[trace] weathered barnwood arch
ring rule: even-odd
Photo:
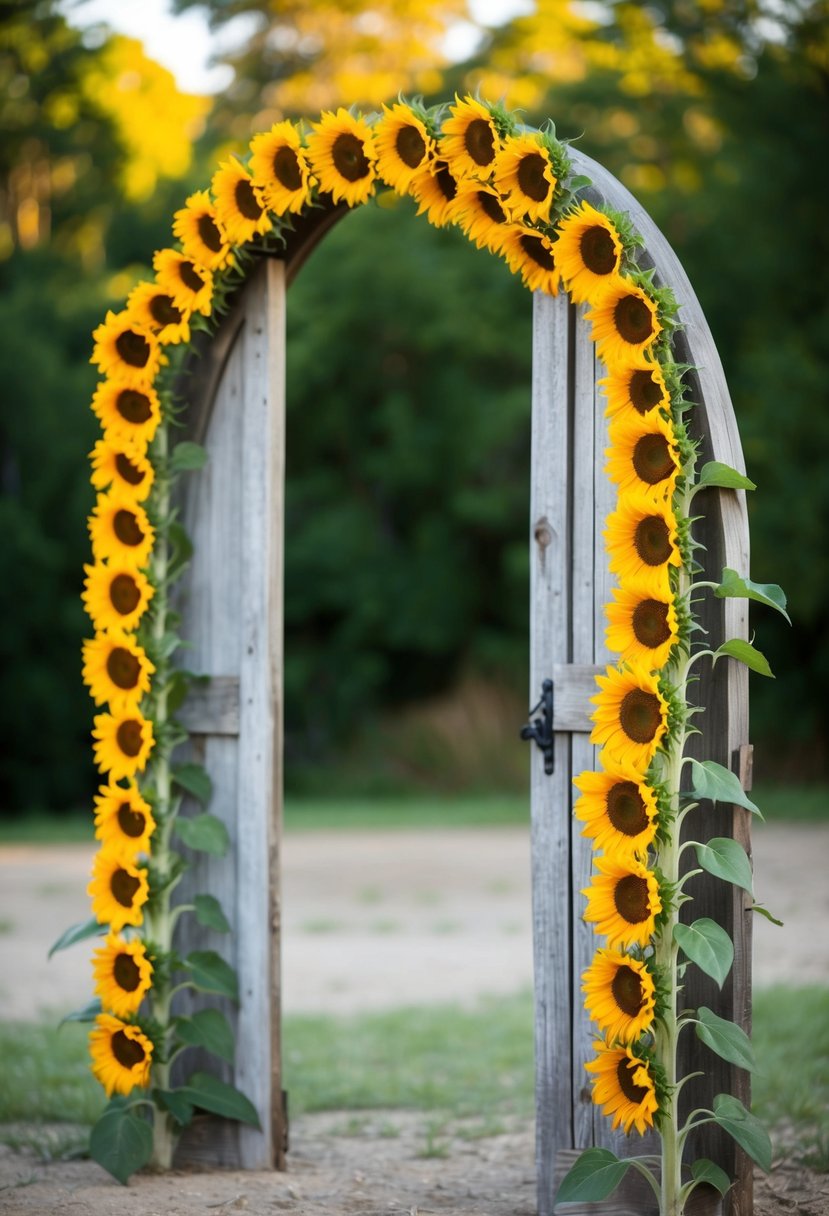
[[[287,288],[314,247],[349,208],[329,204],[301,214],[283,254],[258,260],[219,331],[201,348],[188,381],[187,432],[209,449],[209,464],[188,480],[180,507],[194,542],[194,557],[181,585],[182,632],[190,644],[186,665],[211,677],[208,687],[192,692],[182,714],[196,753],[212,776],[215,792],[211,810],[226,821],[233,847],[226,859],[194,854],[189,885],[218,894],[235,928],[231,943],[192,924],[187,946],[232,951],[242,996],[238,1010],[227,1009],[237,1031],[237,1061],[226,1075],[255,1102],[263,1130],[208,1119],[184,1144],[183,1151],[246,1167],[283,1166],[286,1130],[281,1088],[279,967],[282,702],[282,613],[285,329]],[[607,423],[598,382],[602,374],[583,314],[563,293],[555,298],[534,294],[530,542],[532,546],[530,703],[536,702],[544,679],[555,681],[555,769],[548,776],[541,753],[532,751],[532,861],[535,970],[538,1206],[542,1216],[552,1212],[554,1180],[574,1150],[605,1143],[624,1157],[629,1141],[611,1132],[585,1087],[584,1065],[593,1035],[580,992],[580,978],[593,950],[594,934],[583,921],[581,889],[589,883],[592,851],[572,821],[572,775],[594,766],[589,703],[595,675],[614,659],[605,648],[603,607],[610,597],[610,578],[600,535],[614,495],[603,470]],[[675,291],[684,328],[676,337],[676,360],[690,364],[691,425],[703,457],[743,469],[739,436],[719,358],[695,294],[669,244],[636,199],[600,165],[571,148],[572,165],[594,182],[586,196],[628,213],[646,243],[638,263]],[[694,968],[687,1003],[707,1006],[746,1029],[750,1023],[750,919],[744,891],[700,877],[693,880],[695,911],[721,922],[735,943],[735,965],[722,991]],[[698,685],[706,711],[696,747],[749,782],[746,667],[722,663]],[[697,497],[706,578],[718,579],[723,567],[748,570],[748,533],[743,491],[708,488]],[[751,1163],[717,1128],[703,1130],[699,1150],[738,1180],[727,1199],[732,1216],[751,1212]],[[710,1054],[705,1075],[686,1085],[688,1108],[707,1105],[718,1091],[748,1099],[747,1074]],[[713,637],[747,637],[746,601],[730,598],[711,601],[704,622]],[[704,836],[735,836],[749,849],[745,814],[719,804],[706,807]],[[632,1186],[625,1211],[648,1212],[648,1198]]]

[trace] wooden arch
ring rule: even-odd
[[[194,541],[194,558],[181,583],[182,633],[191,645],[186,665],[211,677],[206,688],[192,691],[181,716],[193,737],[191,745],[214,779],[213,813],[226,820],[233,847],[226,859],[194,854],[187,887],[216,893],[235,928],[231,941],[189,922],[186,948],[217,949],[237,968],[241,997],[238,1010],[226,1008],[237,1033],[237,1064],[225,1076],[250,1097],[260,1114],[261,1131],[209,1118],[181,1144],[183,1154],[250,1168],[283,1167],[287,1132],[281,1085],[279,968],[282,703],[282,602],[286,289],[314,247],[349,208],[340,204],[301,215],[283,256],[258,263],[216,334],[199,349],[188,384],[187,434],[209,448],[208,466],[188,479],[182,498],[183,520]],[[593,1036],[580,991],[580,975],[592,957],[594,936],[582,919],[581,889],[590,881],[591,849],[572,822],[572,776],[595,766],[589,714],[595,674],[614,658],[604,649],[604,608],[611,586],[600,534],[614,494],[603,472],[606,426],[598,363],[581,306],[536,293],[533,324],[531,547],[531,705],[548,677],[555,683],[555,770],[547,776],[540,751],[531,757],[533,921],[535,973],[538,1212],[551,1214],[556,1180],[579,1149],[603,1143],[623,1157],[632,1150],[591,1102],[584,1069]],[[744,469],[736,422],[714,342],[688,278],[665,238],[634,197],[598,163],[570,148],[574,171],[593,181],[588,197],[627,212],[646,243],[638,263],[674,290],[684,328],[675,340],[677,361],[690,364],[691,430],[701,441],[701,458]],[[705,1005],[750,1030],[750,919],[745,892],[703,875],[692,880],[695,915],[712,916],[735,941],[735,965],[722,991],[695,967],[689,972],[688,1006]],[[705,706],[698,753],[737,771],[747,789],[750,783],[746,667],[722,662],[698,686]],[[707,488],[698,495],[705,577],[718,580],[724,566],[748,572],[748,532],[744,492]],[[726,1201],[729,1216],[748,1216],[752,1208],[750,1161],[716,1126],[699,1132],[698,1153],[719,1163],[737,1181]],[[685,1086],[688,1108],[709,1105],[715,1093],[733,1093],[748,1105],[748,1074],[707,1052],[704,1075]],[[747,601],[709,598],[703,623],[714,639],[747,637]],[[695,820],[696,834],[736,837],[749,850],[747,815],[737,808],[709,804]],[[651,1200],[634,1180],[614,1211],[647,1214]]]

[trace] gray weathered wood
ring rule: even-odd
[[[189,690],[186,700],[178,714],[178,719],[191,735],[239,735],[239,679],[235,676],[213,676],[208,682],[195,684]]]

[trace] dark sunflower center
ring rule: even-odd
[[[637,875],[626,875],[617,882],[614,892],[614,904],[619,915],[630,924],[640,924],[646,921],[650,915],[650,909],[648,887],[647,880]]]
[[[410,124],[400,127],[395,139],[395,148],[399,157],[407,167],[414,169],[420,165],[426,153],[426,142],[418,129]]]
[[[649,743],[655,738],[661,723],[661,706],[657,695],[636,688],[627,693],[621,702],[620,711],[620,724],[630,739],[641,744]]]
[[[116,816],[120,830],[127,836],[133,839],[139,838],[144,832],[146,825],[146,819],[144,813],[133,809],[130,803],[126,802],[119,806]]]
[[[623,340],[633,345],[644,343],[653,335],[653,320],[651,311],[646,303],[636,295],[630,294],[621,298],[614,307],[614,320],[617,331]]]
[[[134,992],[139,986],[141,978],[140,969],[130,954],[121,953],[116,958],[113,965],[113,977],[116,983],[123,991]]]
[[[531,153],[521,158],[518,165],[516,176],[521,191],[530,198],[539,203],[544,201],[549,194],[550,184],[545,176],[546,162],[545,158],[539,153]]]
[[[665,436],[659,433],[643,435],[636,443],[633,454],[633,466],[640,479],[648,484],[655,485],[670,476],[675,470],[676,466],[670,446]]]
[[[541,238],[527,234],[522,234],[518,240],[525,254],[541,267],[546,270],[553,270],[555,265],[552,253],[543,242]]]
[[[150,312],[154,320],[159,326],[163,326],[180,323],[182,319],[182,312],[174,305],[170,295],[160,294],[153,297],[150,303]]]
[[[636,607],[632,615],[632,626],[635,637],[642,645],[651,648],[655,648],[667,642],[671,636],[671,630],[668,621],[668,604],[654,599],[643,599]]]
[[[139,486],[144,479],[145,474],[123,453],[116,453],[115,462],[116,469],[120,477],[129,484],[133,486]]]
[[[261,217],[263,210],[255,195],[252,184],[246,177],[240,177],[236,183],[234,190],[234,195],[236,206],[243,217],[249,220],[256,221]]]
[[[107,658],[106,665],[107,673],[114,684],[119,688],[125,690],[133,689],[137,686],[140,676],[141,669],[140,662],[132,652],[123,647],[114,647]]]
[[[638,555],[645,564],[658,567],[668,561],[672,552],[669,529],[665,520],[659,515],[645,516],[637,525],[634,536],[634,545]]]
[[[661,402],[663,398],[662,388],[650,371],[640,369],[633,372],[629,385],[629,392],[631,403],[640,414],[645,414]]]
[[[196,266],[191,261],[183,260],[179,265],[179,275],[182,281],[189,290],[195,293],[201,291],[204,286],[204,279]]]
[[[332,148],[332,157],[335,167],[341,176],[350,182],[356,182],[365,177],[370,171],[370,162],[366,156],[362,141],[352,133],[342,132],[335,139]]]
[[[615,830],[629,836],[637,836],[648,827],[648,820],[645,805],[638,788],[634,782],[621,781],[613,785],[608,792],[606,800],[606,808],[608,817]]]
[[[477,192],[477,196],[480,207],[487,217],[494,223],[502,223],[506,222],[507,217],[497,197],[490,191],[482,190]]]
[[[278,182],[286,189],[290,191],[298,191],[302,185],[302,176],[298,158],[295,150],[287,145],[281,145],[273,156],[273,173]]]
[[[118,868],[114,872],[110,881],[110,891],[115,900],[123,907],[132,909],[134,897],[141,885],[139,879],[122,868]]]
[[[455,198],[457,191],[457,185],[454,178],[445,162],[440,162],[436,167],[434,175],[439,188],[447,201],[451,201]]]
[[[115,610],[122,615],[127,615],[135,610],[141,598],[140,590],[135,580],[128,574],[119,574],[112,580],[109,590],[110,601]]]
[[[124,509],[119,509],[115,514],[113,521],[113,530],[118,540],[123,544],[130,546],[140,545],[144,539],[144,534],[139,525],[136,515],[131,511]]]
[[[143,368],[147,365],[151,351],[149,343],[143,335],[128,329],[118,335],[115,341],[115,347],[121,359],[131,367]]]
[[[130,389],[124,389],[118,395],[116,402],[116,409],[127,422],[137,425],[143,424],[151,418],[152,410],[149,398],[144,394],[138,391]]]
[[[203,213],[198,217],[197,224],[197,228],[198,234],[203,244],[212,252],[217,253],[221,251],[223,244],[221,234],[218,227],[213,219],[210,215]]]
[[[127,1070],[145,1062],[146,1053],[141,1044],[128,1037],[123,1030],[118,1030],[113,1034],[111,1042],[113,1054],[118,1062]]]
[[[644,1003],[644,994],[640,975],[632,968],[625,964],[618,968],[611,984],[611,991],[618,1007],[622,1012],[632,1018],[638,1015]]]
[[[603,276],[612,273],[617,268],[617,256],[613,240],[607,229],[601,225],[594,225],[583,232],[580,242],[581,257],[587,269],[597,276]]]
[[[491,124],[486,119],[476,118],[471,121],[467,127],[464,136],[464,143],[468,154],[477,165],[484,166],[491,164],[495,154],[495,138]]]
[[[631,1071],[631,1061],[626,1057],[619,1062],[617,1069],[617,1078],[620,1089],[626,1098],[632,1103],[638,1105],[647,1097],[649,1092],[647,1088],[636,1085],[633,1081]]]
[[[135,719],[127,719],[118,726],[116,733],[116,739],[119,747],[124,755],[133,758],[140,753],[143,741],[140,722]]]

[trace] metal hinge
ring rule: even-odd
[[[538,703],[530,712],[530,721],[521,728],[520,737],[527,741],[533,740],[544,754],[544,774],[551,775],[554,771],[553,698],[553,680],[548,678],[543,681],[541,697]],[[539,710],[543,710],[542,717],[532,719]]]

